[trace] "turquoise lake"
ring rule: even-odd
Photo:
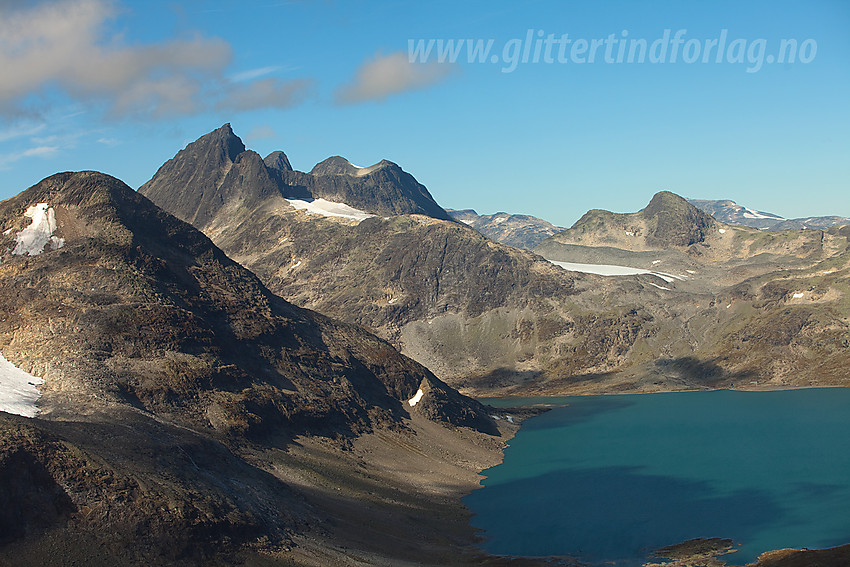
[[[494,406],[545,404],[560,406],[525,423],[506,451],[503,463],[485,471],[484,487],[463,500],[475,515],[471,523],[483,531],[485,550],[493,554],[533,556],[568,555],[592,564],[641,565],[655,549],[703,536],[734,539],[737,551],[723,557],[732,565],[743,565],[767,550],[783,548],[824,548],[850,543],[850,387],[765,392],[716,391],[513,400],[484,400]]]

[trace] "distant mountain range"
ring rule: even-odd
[[[446,210],[454,218],[470,226],[493,240],[519,248],[532,250],[547,238],[565,229],[533,216],[512,214],[502,212],[491,215],[479,215],[474,209],[456,210]],[[792,219],[786,219],[780,216],[744,207],[730,200],[712,200],[686,199],[689,203],[712,216],[719,221],[733,225],[744,226],[773,231],[810,229],[815,230],[824,230],[833,226],[850,224],[850,218],[834,216],[811,217]]]
[[[788,300],[804,321],[825,309],[806,330],[819,336],[839,321],[826,304],[798,302],[812,285],[797,278],[815,278],[826,291],[843,268],[818,276],[803,271],[792,277],[782,270],[812,270],[822,262],[841,262],[847,247],[845,235],[835,228],[823,235],[812,231],[769,232],[722,223],[673,193],[659,192],[641,212],[626,214],[590,210],[571,228],[551,235],[529,252],[488,239],[465,223],[448,220],[438,213],[422,215],[431,195],[414,180],[386,177],[376,200],[372,168],[360,168],[339,157],[330,158],[307,173],[326,202],[307,208],[296,198],[309,183],[277,185],[271,192],[247,170],[238,175],[240,190],[231,192],[233,171],[244,158],[236,158],[231,167],[210,167],[236,137],[228,128],[224,136],[211,133],[180,152],[139,190],[171,212],[194,223],[233,258],[255,272],[270,289],[296,304],[370,329],[462,391],[485,395],[513,393],[599,391],[657,389],[740,383],[742,375],[755,382],[810,383],[814,369],[794,350],[763,342],[782,328],[782,346],[801,339],[802,327],[782,313]],[[455,218],[478,224],[497,238],[526,246],[555,228],[532,217],[497,214],[482,218],[471,211],[453,211]],[[728,354],[729,326],[742,324],[748,318],[746,348]],[[380,214],[376,216],[327,216],[345,205]],[[842,357],[812,346],[824,364]],[[390,214],[396,194],[409,213]],[[196,204],[210,201],[203,218],[193,218]],[[731,308],[741,300],[752,307],[740,311]],[[189,172],[190,183],[173,172]],[[193,176],[208,180],[206,185],[190,181]],[[586,264],[614,264],[603,270]],[[332,194],[330,184],[347,190]],[[830,381],[842,379],[829,370]],[[705,328],[696,321],[715,321]],[[672,361],[659,367],[659,357]],[[210,156],[188,149],[203,148]]]
[[[730,200],[711,200],[687,199],[691,204],[710,214],[719,221],[731,224],[745,226],[774,231],[807,229],[824,230],[836,225],[845,225],[850,224],[850,218],[835,216],[827,216],[787,219],[775,214],[750,209]]]
[[[455,219],[464,223],[491,239],[518,248],[530,250],[547,238],[564,229],[551,224],[547,221],[528,215],[510,214],[502,212],[490,215],[479,215],[474,209],[456,210],[447,209],[448,213]]]

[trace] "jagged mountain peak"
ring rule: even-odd
[[[246,150],[246,147],[241,139],[233,131],[230,123],[226,123],[219,128],[199,138],[194,142],[187,145],[187,150],[191,148],[198,153],[203,152],[208,154],[208,157],[215,157],[209,154],[216,152],[222,152],[222,157],[234,161],[238,155]]]
[[[425,187],[394,163],[384,160],[365,168],[357,167],[341,156],[334,156],[316,165],[310,173],[294,171],[285,153],[276,151],[262,159],[254,152],[246,149],[241,140],[233,132],[228,123],[220,128],[203,136],[179,152],[138,190],[159,206],[197,228],[204,229],[223,211],[228,214],[239,208],[250,210],[268,198],[281,197],[293,199],[319,198],[344,204],[371,214],[385,216],[419,214],[445,220],[452,219],[436,202]]]
[[[266,156],[263,160],[267,167],[280,171],[292,171],[293,169],[286,154],[283,151],[277,150]]]

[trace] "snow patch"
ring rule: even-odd
[[[41,395],[36,386],[44,383],[43,379],[34,376],[18,368],[10,362],[0,352],[0,410],[30,418],[35,417],[39,411],[36,404]]]
[[[655,284],[651,282],[646,282],[653,286],[659,289],[663,290],[670,291],[670,289],[666,287]]]
[[[570,271],[595,274],[605,276],[625,276],[646,274],[655,276],[671,284],[675,279],[684,280],[684,277],[666,273],[631,267],[615,265],[595,264],[587,264],[553,261],[550,260],[551,263]]]
[[[722,229],[722,228],[717,231],[721,234],[725,234],[726,233],[726,229]]]
[[[803,298],[805,294],[801,292],[799,293],[794,293],[792,296],[792,298],[797,299]]]
[[[299,267],[302,263],[302,261],[300,260],[292,266],[292,269]]]
[[[421,400],[424,395],[423,389],[419,388],[416,393],[412,398],[408,400],[408,404],[412,407],[416,406],[417,403]]]
[[[64,239],[53,236],[57,228],[54,210],[48,203],[40,203],[31,206],[25,211],[24,216],[32,219],[31,225],[16,234],[16,246],[11,254],[35,256],[41,254],[48,242],[53,250],[60,248],[65,244]]]
[[[695,274],[698,273],[692,270],[687,270],[685,271],[689,273],[690,274]]]
[[[512,424],[514,423],[514,419],[513,416],[509,415],[506,415],[505,418],[508,422]]]
[[[509,218],[507,217],[503,217],[501,216],[494,219],[493,218],[493,223],[498,224],[503,222],[507,220]]]
[[[13,232],[14,228],[15,227],[11,228],[10,228],[3,232],[3,235],[6,236],[7,236]]]
[[[338,203],[320,198],[318,199],[287,199],[288,203],[297,209],[304,210],[309,213],[330,217],[338,217],[351,219],[360,221],[377,216],[352,207],[343,203]]]
[[[461,222],[467,225],[472,226],[473,224],[473,222],[468,220],[461,220]]]
[[[625,234],[628,236],[635,236],[635,232],[629,231],[625,231]]]
[[[398,298],[396,297],[392,297],[388,302],[389,305],[395,304],[398,300]]]
[[[662,260],[654,260],[653,262],[652,260],[652,265],[657,265],[655,264],[661,263]]]

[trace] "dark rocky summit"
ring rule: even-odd
[[[264,158],[264,163],[268,168],[280,171],[292,171],[293,169],[287,157],[284,152],[279,150],[273,152]]]
[[[375,215],[419,214],[449,220],[449,215],[436,203],[426,188],[394,163],[384,160],[368,168],[357,168],[341,157],[333,157],[315,166],[310,173],[294,171],[284,153],[277,150],[262,160],[254,151],[246,150],[242,141],[233,132],[229,123],[191,143],[160,168],[151,180],[138,190],[159,206],[199,228],[204,228],[221,210],[254,209],[260,201],[271,196],[299,199],[321,198],[342,203]]]

